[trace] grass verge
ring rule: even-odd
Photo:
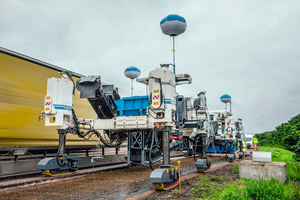
[[[229,181],[228,178],[221,176],[211,176],[207,178],[201,176],[198,184],[193,185],[191,191],[194,194],[193,199],[210,199],[233,200],[240,200],[263,199],[280,199],[289,200],[300,199],[300,187],[299,183],[300,179],[300,163],[294,160],[293,157],[294,153],[279,147],[269,147],[261,146],[260,151],[272,152],[272,161],[277,162],[286,162],[287,166],[287,174],[288,180],[286,184],[282,183],[275,179],[272,179],[269,181],[246,179],[237,180],[233,181]],[[239,171],[238,164],[232,169],[236,174]]]
[[[270,152],[272,153],[272,161],[275,162],[286,162],[287,166],[287,178],[291,180],[300,181],[300,163],[294,160],[293,157],[294,153],[292,152],[279,147],[271,147],[261,146],[259,151]]]
[[[293,181],[289,181],[285,184],[281,183],[276,179],[272,179],[269,181],[258,180],[258,181],[250,179],[243,179],[241,180],[237,180],[232,183],[225,188],[220,195],[218,199],[225,200],[243,200],[258,199],[263,200],[263,199],[267,200],[272,199],[276,200],[280,199],[289,200],[299,199],[300,197],[299,185]]]
[[[226,177],[220,176],[213,176],[208,178],[204,178],[201,174],[200,179],[198,184],[193,185],[191,191],[194,195],[191,199],[216,200],[216,199],[221,200],[258,200],[256,199],[265,200],[270,200],[274,199],[279,200],[279,199],[290,200],[300,199],[300,186],[294,181],[289,180],[286,184],[282,183],[275,179],[272,179],[269,181],[246,179],[231,181]]]

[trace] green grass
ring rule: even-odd
[[[286,162],[287,166],[287,174],[288,180],[286,183],[282,183],[275,179],[271,179],[270,181],[246,179],[231,181],[226,177],[222,176],[216,176],[210,175],[207,179],[201,176],[198,184],[192,186],[191,192],[195,195],[193,198],[200,199],[210,199],[233,200],[268,199],[282,199],[286,200],[293,199],[300,199],[300,163],[295,161],[292,157],[293,157],[294,153],[279,147],[270,147],[260,146],[260,151],[272,152],[272,162]],[[239,169],[237,164],[233,170],[233,172],[238,173]]]
[[[270,200],[274,199],[275,200],[280,199],[289,200],[300,199],[300,190],[299,192],[300,187],[294,181],[290,181],[286,184],[280,183],[277,179],[272,179],[269,181],[258,180],[258,181],[250,179],[244,179],[240,180],[237,180],[232,183],[226,187],[220,195],[219,199],[224,200],[248,200],[253,199],[266,200]]]
[[[268,199],[278,199],[289,200],[300,199],[300,163],[295,161],[292,157],[293,157],[294,153],[279,147],[269,147],[261,146],[260,151],[272,152],[272,161],[277,162],[286,162],[287,166],[287,174],[288,180],[286,183],[282,183],[275,179],[268,181],[247,179],[243,179],[234,181],[230,181],[227,177],[219,176],[209,176],[207,179],[200,175],[200,180],[198,184],[192,186],[191,192],[195,195],[193,198],[200,199],[210,199],[233,200],[248,200],[257,199],[261,200]],[[239,171],[238,165],[232,170],[236,173]]]
[[[279,162],[294,161],[293,157],[294,153],[292,152],[279,147],[272,147],[262,146],[258,148],[260,148],[260,151],[267,152],[272,152],[272,161]]]
[[[286,162],[287,166],[287,178],[293,180],[300,181],[300,163],[294,160],[293,157],[294,153],[292,152],[279,147],[271,147],[261,146],[259,151],[270,152],[272,153],[272,161],[275,162]]]
[[[228,178],[221,176],[217,176],[219,177],[214,176],[210,177],[210,179],[211,181],[215,181],[217,182],[207,182],[207,178],[204,178],[201,174],[200,176],[200,180],[198,184],[192,186],[191,192],[194,194],[194,198],[201,199],[205,199],[210,200],[215,199],[219,199],[219,197],[222,192],[226,186],[226,184],[222,182],[228,182]]]
[[[198,184],[192,186],[191,192],[194,194],[193,199],[214,200],[212,199],[229,200],[252,200],[260,199],[258,200],[280,199],[289,200],[300,199],[300,188],[299,183],[291,180],[284,184],[275,179],[268,181],[247,179],[243,179],[234,181],[229,181],[228,178],[221,176],[213,176],[208,178],[204,178],[201,174],[199,177],[200,179]],[[210,180],[210,182],[207,181]]]
[[[232,170],[233,173],[237,173],[238,175],[239,171],[239,164],[236,160],[235,162],[235,166]]]

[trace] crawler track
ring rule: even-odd
[[[27,185],[26,187],[20,187],[17,189],[13,188],[5,189],[0,192],[0,199],[11,199],[12,197],[15,199],[102,199],[124,199],[146,191],[152,188],[152,184],[148,181],[152,170],[148,167],[139,166],[135,167],[126,167],[125,163],[122,168],[116,169],[112,166],[113,170],[106,171],[90,172],[84,173],[79,176],[73,176],[78,173],[78,172],[71,176],[66,176],[63,181],[57,181],[62,178],[54,179],[49,178],[46,184]],[[179,159],[181,162],[182,176],[196,171],[194,158],[176,157],[171,159],[171,164],[176,165]],[[225,158],[220,157],[216,158],[212,158],[213,165],[222,164],[226,162]],[[153,168],[157,168],[162,163],[156,163]]]

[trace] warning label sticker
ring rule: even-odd
[[[154,94],[153,99],[159,99],[159,95],[155,95]]]

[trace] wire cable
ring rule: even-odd
[[[26,152],[28,153],[34,157],[40,160],[42,160],[40,158],[34,155],[28,151]]]
[[[0,159],[7,155],[15,149],[12,149],[5,154],[0,157]]]

